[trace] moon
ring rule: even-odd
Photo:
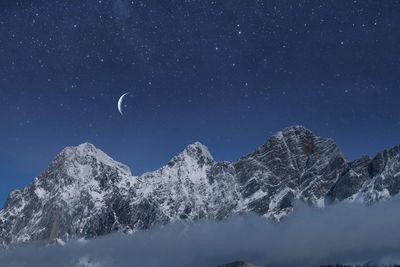
[[[123,115],[122,106],[123,100],[125,96],[129,94],[129,92],[128,92],[126,93],[125,93],[119,98],[118,103],[118,111],[119,111],[121,115]]]

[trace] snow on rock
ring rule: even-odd
[[[322,208],[326,205],[342,201],[361,201],[369,204],[379,200],[389,198],[400,191],[400,146],[381,152],[374,158],[364,157],[351,163],[347,161],[333,140],[316,136],[309,130],[301,126],[292,126],[280,131],[255,151],[234,162],[215,162],[207,147],[198,142],[189,145],[179,154],[158,170],[134,177],[127,166],[114,160],[92,144],[85,143],[75,147],[67,147],[52,161],[47,169],[28,186],[10,193],[4,207],[0,212],[0,243],[6,245],[37,240],[60,243],[71,238],[88,238],[102,235],[116,231],[130,233],[175,221],[191,221],[203,218],[220,220],[232,215],[251,212],[276,221],[282,220],[292,212],[296,201],[302,201],[312,206]]]

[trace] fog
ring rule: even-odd
[[[359,204],[339,204],[322,210],[309,208],[298,203],[293,214],[280,224],[276,224],[255,215],[240,217],[233,217],[222,222],[202,221],[187,225],[177,223],[151,230],[140,232],[130,235],[114,234],[88,241],[72,241],[63,246],[58,245],[44,246],[28,246],[0,251],[0,266],[133,266],[175,267],[180,266],[215,266],[237,260],[242,260],[265,266],[313,266],[325,264],[378,262],[397,263],[400,255],[400,200],[395,200],[374,205],[369,207]]]

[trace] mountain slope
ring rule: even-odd
[[[99,149],[88,143],[66,148],[55,158],[46,171],[25,188],[11,192],[0,214],[0,242],[4,245],[38,240],[55,241],[59,239],[86,238],[102,235],[115,231],[132,232],[179,220],[191,221],[203,218],[219,220],[235,214],[253,212],[265,217],[278,221],[291,212],[295,201],[300,200],[312,206],[323,207],[328,203],[334,203],[342,201],[360,201],[371,203],[398,193],[400,189],[400,146],[381,152],[373,159],[366,157],[348,163],[333,140],[315,136],[312,132],[301,126],[294,126],[285,129],[273,136],[263,145],[253,152],[241,158],[236,162],[216,162],[207,148],[198,142],[190,145],[158,170],[133,177],[128,167],[112,159]]]
[[[4,209],[0,211],[0,231],[2,243],[26,242],[31,240],[50,239],[56,239],[60,234],[64,239],[73,236],[92,236],[96,235],[88,225],[99,224],[100,215],[109,208],[110,199],[119,194],[127,193],[133,178],[128,167],[120,163],[114,161],[104,153],[97,149],[91,144],[86,143],[75,147],[68,147],[59,154],[49,166],[47,170],[24,189],[15,191],[10,194],[5,204]]]
[[[273,216],[277,219],[291,211],[294,200],[300,199],[314,206],[323,207],[325,195],[336,182],[346,165],[346,160],[333,140],[314,136],[312,132],[300,126],[288,127],[270,138],[267,143],[259,148],[254,152],[242,158],[235,164],[238,180],[243,189],[244,208],[248,207],[253,211],[261,215]]]
[[[340,178],[336,185],[332,189],[327,198],[331,202],[336,202],[344,200],[359,201],[361,202],[372,203],[399,193],[400,189],[400,146],[396,146],[392,148],[379,153],[372,159],[366,156],[349,164],[348,165],[345,172]]]

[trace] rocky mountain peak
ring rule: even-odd
[[[312,131],[305,127],[306,126],[298,125],[293,125],[285,128],[281,131],[279,132],[285,135],[293,134],[296,135],[305,134],[309,134],[313,135]]]
[[[206,146],[199,142],[195,142],[192,144],[188,145],[182,153],[193,158],[200,159],[200,158],[204,158],[209,160],[213,160],[213,158],[209,150]]]
[[[47,169],[31,185],[34,190],[46,192],[51,195],[61,194],[78,195],[85,191],[91,190],[97,188],[101,188],[98,190],[105,190],[105,188],[110,187],[112,182],[122,181],[126,177],[132,177],[129,167],[114,160],[102,151],[89,143],[84,143],[77,146],[68,147],[62,150],[49,165]]]
[[[314,153],[315,147],[316,136],[312,132],[306,128],[302,126],[292,126],[287,128],[279,132],[269,140],[273,143],[276,139],[279,144],[283,144],[285,146],[291,151],[295,153],[310,155]]]
[[[309,130],[303,126],[294,126],[288,127],[278,132],[274,135],[263,145],[257,149],[254,153],[250,154],[251,157],[256,158],[261,161],[289,162],[294,169],[303,170],[310,162],[310,158],[314,155],[324,151],[330,154],[342,154],[334,141],[328,138],[323,138],[315,136],[312,131]]]
[[[77,171],[81,172],[90,169],[102,167],[106,166],[117,169],[123,174],[127,175],[131,175],[131,172],[128,166],[116,161],[109,156],[101,150],[90,143],[86,142],[81,144],[77,146],[68,147],[62,150],[60,154],[56,157],[52,164],[60,165],[60,163],[64,165],[66,171],[70,172],[73,171]]]
[[[99,218],[102,211],[110,208],[108,203],[113,203],[110,199],[117,195],[128,194],[129,187],[135,182],[128,167],[116,161],[90,143],[84,143],[74,147],[67,147],[60,152],[41,175],[25,188],[10,193],[5,205],[5,209],[0,211],[0,236],[4,236],[7,231],[10,235],[0,240],[0,244],[26,242],[32,240],[47,240],[52,243],[59,238],[66,239],[70,234],[75,235],[93,236],[91,225],[95,223],[102,223],[103,217]],[[5,226],[3,218],[9,218],[9,223]],[[15,216],[21,213],[24,213],[23,217]],[[69,232],[72,228],[73,233]]]
[[[378,153],[372,160],[370,168],[371,174],[374,176],[385,170],[389,165],[400,161],[400,145],[393,147],[389,149],[385,149],[384,151]]]
[[[70,146],[63,149],[60,154],[72,156],[76,156],[86,154],[96,154],[97,151],[101,151],[100,150],[96,148],[93,144],[86,142],[76,146]]]
[[[238,178],[245,188],[244,192],[244,196],[254,198],[252,204],[256,213],[265,214],[272,214],[278,220],[284,215],[290,212],[295,199],[300,199],[314,206],[323,207],[325,196],[330,189],[335,183],[342,172],[346,165],[346,161],[340,150],[333,140],[316,136],[309,130],[302,126],[293,126],[284,129],[271,137],[268,141],[254,152],[242,158],[235,164]]]
[[[197,165],[202,166],[211,164],[214,161],[212,156],[208,148],[204,145],[199,142],[195,142],[195,143],[189,145],[180,153],[176,156],[172,158],[168,164],[168,166],[173,166],[177,164],[178,163],[186,165]]]

